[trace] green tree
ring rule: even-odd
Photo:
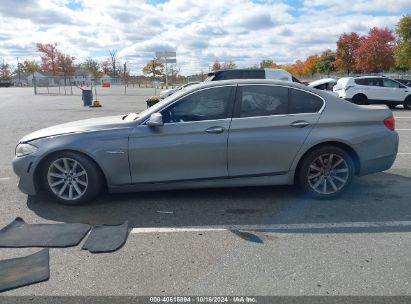
[[[271,68],[274,64],[273,60],[269,59],[265,59],[260,62],[260,67],[261,69],[266,68]]]
[[[335,60],[336,62],[336,53],[329,49],[328,49],[321,53],[321,54],[319,59],[317,65],[318,72],[327,74],[328,75],[336,69]]]
[[[91,58],[89,58],[83,63],[83,67],[92,74],[94,79],[96,80],[100,79],[103,75],[104,74],[100,66],[99,62]]]
[[[394,53],[395,61],[397,67],[402,70],[406,70],[411,69],[411,14],[407,14],[401,18],[396,28],[397,39],[396,40],[396,45],[394,49]]]

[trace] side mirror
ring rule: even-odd
[[[147,125],[151,127],[159,126],[163,126],[164,125],[162,115],[161,113],[153,113],[150,117],[148,121],[147,120]]]

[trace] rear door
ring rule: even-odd
[[[237,89],[235,112],[231,124],[228,139],[228,169],[230,177],[241,176],[284,174],[289,170],[294,158],[305,141],[308,135],[320,117],[324,102],[322,98],[309,92],[298,89],[275,85],[239,85]]]

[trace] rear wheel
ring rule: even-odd
[[[410,110],[411,108],[411,96],[408,96],[404,102],[404,104],[403,104],[405,109]]]
[[[324,146],[310,152],[302,161],[301,165],[297,174],[298,183],[304,192],[315,198],[322,199],[330,199],[339,196],[348,188],[351,183],[355,173],[355,169],[353,160],[349,154],[344,150],[340,148],[332,146]]]
[[[43,167],[41,174],[43,188],[47,194],[58,202],[69,205],[76,205],[84,203],[93,199],[100,193],[102,186],[102,177],[98,168],[91,160],[83,155],[72,152],[60,152],[47,159]]]
[[[368,104],[367,99],[367,97],[366,96],[362,94],[357,94],[359,95],[355,95],[352,99],[352,102],[358,105],[364,105]]]

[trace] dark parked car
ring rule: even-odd
[[[0,80],[0,87],[10,87],[12,84],[10,80]]]
[[[211,81],[215,81],[237,79],[261,79],[280,80],[301,83],[300,81],[287,71],[280,69],[264,68],[266,69],[239,69],[221,70],[209,73],[207,78],[205,82]]]

